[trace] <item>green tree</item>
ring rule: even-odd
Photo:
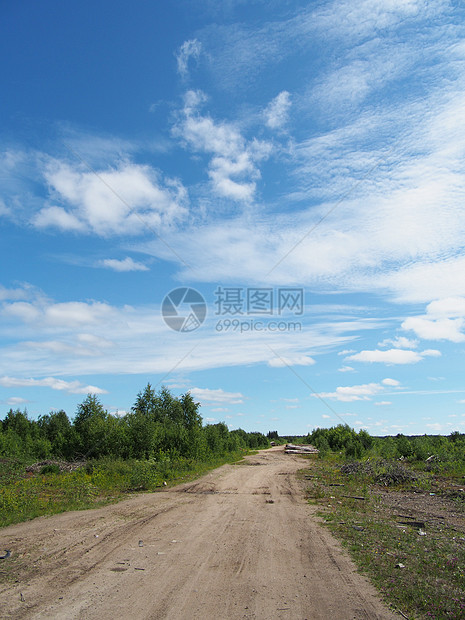
[[[92,457],[108,454],[108,447],[106,429],[107,425],[106,422],[109,415],[100,402],[98,398],[95,394],[88,394],[84,401],[78,407],[76,415],[74,419],[74,427],[77,433],[80,451],[84,457]]]

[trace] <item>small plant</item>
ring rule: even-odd
[[[60,467],[56,464],[48,464],[46,465],[45,465],[41,468],[40,473],[41,475],[52,474],[60,474]]]

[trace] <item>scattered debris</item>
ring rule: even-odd
[[[340,471],[347,475],[360,474],[374,477],[376,483],[386,486],[414,481],[418,479],[418,475],[403,464],[390,462],[383,459],[377,459],[375,460],[362,462],[356,461],[345,463],[341,466]]]
[[[344,495],[341,497],[352,499],[361,500],[365,501],[366,499],[365,497],[361,496],[356,496]]]
[[[395,566],[395,568],[400,568],[398,569],[405,568],[405,565],[401,563],[397,563]]]
[[[138,546],[141,547],[143,547],[143,540],[139,540]]]
[[[50,459],[38,462],[26,467],[26,473],[40,473],[43,468],[47,466],[55,466],[59,468],[60,472],[72,472],[86,465],[86,461],[77,461],[71,462],[55,460],[48,460]]]
[[[0,559],[6,559],[10,557],[11,555],[11,551],[9,550],[5,550],[5,554],[2,556],[0,556]]]
[[[403,525],[409,525],[413,527],[421,528],[425,528],[425,523],[421,521],[417,521],[411,520],[409,521],[398,521],[398,524]]]
[[[286,454],[318,454],[319,450],[312,445],[307,444],[303,445],[289,444],[285,445],[285,450],[284,450]]]

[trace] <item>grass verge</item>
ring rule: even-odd
[[[57,473],[57,468],[46,466],[38,473],[26,472],[26,464],[14,459],[3,459],[0,463],[0,527],[32,519],[39,516],[55,514],[66,511],[93,508],[125,498],[131,493],[146,491],[153,491],[163,486],[164,482],[171,485],[197,478],[208,471],[229,462],[239,461],[245,454],[244,450],[205,461],[179,458],[173,459],[165,456],[151,460],[129,460],[101,459],[89,462],[75,471]]]
[[[407,466],[398,463],[378,460],[365,465],[354,463],[352,467],[339,465],[331,459],[318,459],[301,473],[308,483],[308,499],[320,507],[319,513],[332,532],[348,550],[361,571],[367,574],[388,604],[408,619],[465,619],[465,495],[452,480],[431,474],[416,473]]]

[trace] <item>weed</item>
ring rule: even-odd
[[[320,513],[327,525],[348,550],[361,570],[368,574],[387,602],[412,618],[465,618],[465,532],[456,513],[464,508],[440,493],[433,497],[425,490],[432,484],[440,485],[441,480],[432,480],[430,474],[426,481],[419,476],[412,476],[408,466],[394,462],[354,462],[349,466],[338,466],[333,461],[321,459],[303,473],[314,477],[307,479],[309,485],[308,496],[321,507]],[[424,531],[412,526],[399,523],[399,509],[405,505],[427,522]],[[435,514],[442,508],[446,517]],[[448,514],[455,518],[455,522],[448,522]],[[390,481],[386,487],[382,482],[386,479]],[[395,568],[402,563],[405,568]],[[380,474],[390,476],[383,479]],[[403,520],[409,522],[408,515]]]

